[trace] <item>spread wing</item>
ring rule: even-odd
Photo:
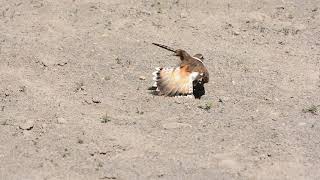
[[[193,94],[193,81],[198,77],[199,73],[197,72],[189,72],[186,67],[177,67],[175,68],[161,68],[154,72],[156,84],[157,90],[160,94],[161,95],[171,96],[182,95],[186,95]]]

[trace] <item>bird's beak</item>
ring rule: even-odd
[[[174,56],[178,56],[176,52],[175,52],[171,55]]]

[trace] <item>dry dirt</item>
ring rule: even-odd
[[[223,1],[169,0],[0,0],[0,179],[8,180],[73,179],[193,179],[280,179],[320,179],[320,0],[229,0]],[[155,42],[186,50],[192,54],[201,53],[205,56],[205,63],[210,73],[210,83],[206,84],[206,94],[201,100],[153,96],[147,89],[152,83],[152,73],[155,67],[176,65],[179,61],[169,52],[154,46],[151,42]]]

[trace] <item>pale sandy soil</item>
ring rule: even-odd
[[[83,179],[224,179],[263,180],[320,179],[320,0],[211,0],[207,1],[189,0],[46,0],[0,0],[0,179],[26,180]],[[177,65],[178,60],[168,52],[152,45],[152,41],[184,49],[192,54],[201,53],[206,57],[205,62],[210,73],[210,82],[206,86],[206,94],[201,100],[152,96],[147,89],[152,83],[153,67]],[[145,76],[146,80],[140,80],[139,76]]]

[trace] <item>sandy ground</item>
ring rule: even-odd
[[[320,179],[320,0],[228,0],[224,1],[214,0],[204,1],[190,0],[9,0],[0,0],[0,179],[12,180],[93,179],[244,179],[282,179]],[[205,63],[210,73],[210,83],[206,84],[206,94],[201,100],[153,96],[147,89],[152,83],[152,72],[156,66],[175,66],[179,60],[169,52],[154,46],[151,42],[155,42],[186,50],[192,54],[201,53],[206,57]]]

